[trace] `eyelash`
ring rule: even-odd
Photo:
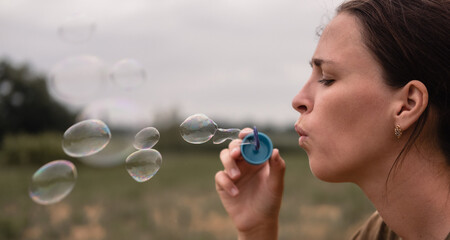
[[[319,83],[324,85],[325,86],[329,86],[334,83],[335,80],[333,79],[321,79],[317,81],[319,82]]]

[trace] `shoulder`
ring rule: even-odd
[[[400,238],[391,230],[389,228],[378,213],[379,212],[375,212],[357,232],[353,237],[352,240],[399,240]]]

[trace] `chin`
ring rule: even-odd
[[[336,182],[345,182],[345,174],[343,174],[339,172],[339,168],[334,167],[330,167],[331,163],[324,163],[324,161],[317,161],[316,162],[314,158],[309,158],[309,161],[310,169],[313,175],[317,178],[323,181],[335,183]]]

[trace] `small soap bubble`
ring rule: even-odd
[[[0,96],[3,96],[4,97],[8,95],[12,92],[13,86],[11,82],[7,80],[0,83]]]
[[[152,149],[144,149],[135,152],[129,155],[126,160],[126,168],[131,177],[138,182],[144,182],[150,179],[157,173],[161,166],[162,161],[162,157],[160,153],[156,150]]]
[[[200,144],[204,143],[208,141],[213,137],[216,132],[217,128],[217,124],[205,115],[203,114],[194,114],[186,119],[180,126],[180,131],[181,135],[185,141],[194,144]]]
[[[46,205],[55,203],[60,201],[66,197],[72,190],[75,184],[77,177],[77,172],[75,166],[70,161],[62,160],[57,160],[48,163],[41,167],[33,174],[29,190],[29,195],[33,201],[37,202],[35,203]]]
[[[126,90],[130,90],[135,88],[143,84],[146,80],[146,72],[144,68],[137,60],[131,59],[124,59],[117,62],[112,68],[110,72],[110,77],[115,84],[122,88]]]
[[[62,147],[65,153],[73,157],[82,157],[92,155],[102,150],[109,142],[111,138],[111,133],[108,127],[105,123],[100,120],[91,119],[76,123],[65,131],[63,138]]]
[[[10,100],[11,105],[15,107],[19,107],[24,103],[25,99],[25,95],[23,93],[19,92],[14,92],[11,97]]]
[[[96,28],[96,25],[93,19],[84,14],[77,14],[67,18],[61,25],[58,29],[58,33],[62,40],[69,43],[83,43],[88,41],[92,36]]]
[[[218,128],[213,137],[213,143],[216,144],[220,144],[228,140],[238,139],[239,138],[239,134],[241,130],[236,128],[226,129]]]
[[[90,98],[95,97],[105,85],[105,81],[107,76],[105,65],[100,59],[94,56],[86,55],[82,55],[80,56],[74,56],[66,59],[56,64],[52,69],[49,75],[48,82],[49,91],[53,96],[69,103],[84,103],[89,102]]]
[[[152,127],[148,127],[143,129],[136,134],[135,139],[133,145],[136,149],[149,149],[153,147],[158,142],[160,138],[160,134],[158,130],[156,128]]]

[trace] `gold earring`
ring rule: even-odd
[[[394,132],[395,136],[399,139],[402,135],[402,131],[403,131],[400,126],[400,125],[397,124],[395,127]]]

